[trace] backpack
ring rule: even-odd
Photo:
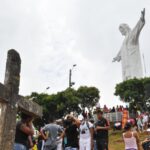
[[[86,125],[90,131],[90,125],[88,121],[84,122],[86,123]],[[80,128],[79,131],[81,132]]]
[[[86,124],[89,130],[90,130],[90,126],[88,121],[86,121]]]

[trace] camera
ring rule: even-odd
[[[82,129],[81,134],[85,134],[85,130],[83,130]]]

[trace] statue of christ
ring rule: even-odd
[[[131,30],[129,26],[126,24],[121,24],[119,27],[119,29],[123,36],[125,36],[125,38],[123,42],[122,46],[119,52],[115,58],[113,58],[113,62],[117,61],[122,63],[122,70],[123,80],[126,80],[134,78],[142,78],[143,76],[143,71],[142,67],[141,56],[139,46],[139,39],[140,33],[145,23],[145,10],[144,8],[142,12],[141,10],[141,16],[138,22],[135,27]]]

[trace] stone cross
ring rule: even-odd
[[[19,95],[20,74],[21,66],[21,61],[19,53],[12,49],[8,51],[8,52],[5,77],[4,84],[1,84],[0,82],[0,150],[12,150],[14,142],[16,125],[16,115],[18,111],[18,110],[25,113],[33,116],[34,117],[42,117],[42,107],[41,107],[36,103],[32,101],[28,100],[22,96]]]

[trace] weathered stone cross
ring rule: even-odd
[[[5,76],[4,85],[0,83],[0,150],[13,150],[13,146],[15,134],[16,124],[16,115],[18,110],[31,115],[35,117],[42,117],[42,107],[39,106],[39,105],[32,101],[28,100],[22,96],[18,95],[19,91],[20,77],[21,61],[20,56],[14,49],[8,51],[7,62],[6,67],[6,71]]]

